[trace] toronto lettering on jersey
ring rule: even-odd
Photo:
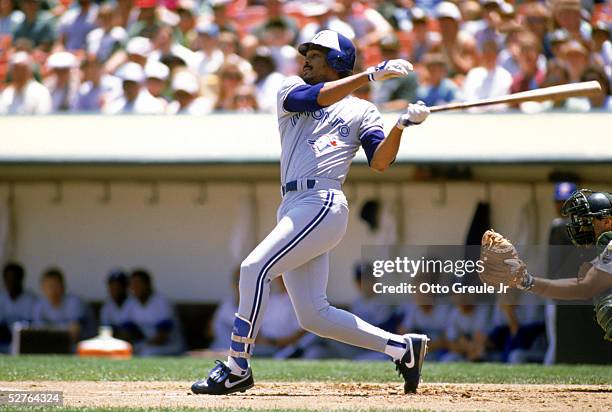
[[[347,137],[350,133],[350,127],[344,123],[346,123],[344,119],[339,116],[335,115],[331,116],[329,112],[323,109],[320,109],[313,112],[303,112],[295,113],[291,118],[291,123],[294,127],[302,116],[311,117],[315,120],[320,121],[326,122],[333,127],[340,125],[339,134],[343,137]]]

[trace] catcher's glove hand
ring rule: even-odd
[[[511,242],[500,234],[492,230],[487,230],[482,237],[480,259],[483,263],[484,269],[480,276],[481,282],[493,285],[497,285],[501,283],[507,286],[527,290],[533,286],[533,278],[527,271],[526,265],[519,257],[515,247]]]
[[[596,302],[595,309],[597,323],[601,326],[605,333],[604,338],[605,340],[612,341],[612,294],[603,297]]]
[[[406,60],[400,59],[394,59],[392,60],[386,60],[373,67],[367,69],[369,81],[379,81],[386,80],[397,77],[406,77],[413,69],[413,65]]]

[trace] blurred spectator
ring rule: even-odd
[[[533,102],[526,102],[521,105],[521,110],[528,112],[538,112],[561,108],[566,110],[584,112],[590,110],[590,104],[588,99],[583,97],[572,97],[567,99],[558,101],[546,101],[541,103]],[[547,66],[546,75],[542,87],[548,87],[570,83],[570,73],[565,62],[557,59],[553,59],[548,62]]]
[[[297,41],[300,44],[310,41],[319,31],[328,29],[339,33],[352,40],[355,40],[355,32],[352,26],[346,21],[337,15],[336,11],[341,11],[344,7],[341,3],[315,2],[306,2],[302,5],[301,12],[306,17],[312,18],[315,20],[306,24],[300,31]],[[344,13],[338,13],[341,15]]]
[[[133,62],[128,62],[118,70],[117,75],[122,81],[123,94],[117,98],[104,105],[103,112],[107,114],[160,114],[164,113],[164,107],[159,100],[152,96],[142,85],[145,79],[144,69],[138,64]]]
[[[24,14],[22,11],[14,9],[14,0],[0,0],[0,37],[6,35],[12,35],[15,28],[23,22],[24,18]]]
[[[236,34],[229,32],[222,32],[219,37],[219,46],[224,55],[224,64],[235,65],[242,74],[244,83],[248,84],[252,84],[256,78],[251,65],[247,60],[240,56],[239,43],[238,37]]]
[[[569,73],[569,82],[573,83],[575,82],[579,82],[589,63],[589,53],[586,47],[582,43],[572,40],[563,45],[561,49],[562,60],[564,61]]]
[[[412,22],[413,26],[411,35],[411,44],[412,48],[409,60],[413,63],[420,63],[425,55],[427,53],[431,51],[434,46],[440,43],[441,39],[439,33],[429,30],[428,25],[428,16],[422,9],[416,8],[412,8]]]
[[[172,88],[174,99],[168,106],[168,114],[175,114],[203,115],[211,112],[212,108],[211,102],[207,99],[200,96],[200,88],[198,78],[189,71],[183,70],[177,72],[174,76],[172,82]]]
[[[586,21],[582,20],[581,11],[581,0],[551,0],[552,11],[554,22],[558,27],[567,31],[571,39],[579,41],[586,41],[591,39],[591,27]]]
[[[161,23],[159,20],[156,6],[157,0],[135,0],[135,4],[138,10],[138,16],[136,21],[129,27],[128,31],[129,37],[139,37],[153,38],[160,27]]]
[[[528,2],[521,5],[522,17],[522,26],[536,36],[540,46],[539,48],[543,48],[544,52],[547,57],[552,57],[552,52],[550,49],[550,38],[547,38],[547,32],[551,22],[551,14],[549,8],[544,3],[538,2]]]
[[[604,70],[600,66],[594,65],[590,65],[584,72],[581,81],[597,81],[601,84],[602,92],[599,94],[589,98],[591,108],[604,111],[612,111],[612,99],[610,87],[610,82]]]
[[[459,7],[462,18],[461,25],[461,30],[466,32],[473,36],[475,36],[478,32],[487,28],[487,24],[483,19],[483,7],[480,5],[483,3],[476,0],[467,0],[455,4]]]
[[[562,29],[558,29],[551,33],[549,42],[550,44],[550,49],[551,55],[549,56],[549,60],[554,58],[557,59],[562,57],[561,49],[563,45],[569,41],[569,35],[566,30]]]
[[[148,61],[161,61],[164,57],[171,56],[175,56],[183,60],[188,67],[194,67],[196,63],[196,56],[193,51],[183,46],[175,39],[173,26],[164,25],[159,28],[152,41],[152,51],[147,54]]]
[[[513,93],[531,90],[541,87],[545,77],[545,72],[539,68],[538,58],[539,59],[540,44],[535,36],[529,32],[520,32],[517,36],[517,45],[519,49],[518,59],[519,71],[514,77],[510,91]]]
[[[369,2],[361,0],[341,0],[342,7],[337,13],[339,17],[347,22],[353,29],[355,33],[355,42],[357,48],[363,50],[368,47],[377,44],[385,37],[393,34],[393,28],[376,9],[372,8]]]
[[[465,79],[462,90],[462,98],[467,101],[482,99],[503,95],[508,93],[512,84],[512,77],[508,71],[497,64],[498,48],[497,43],[493,40],[487,40],[482,44],[481,51],[481,60],[482,66],[471,69],[468,73]],[[495,111],[505,110],[506,105],[496,105],[488,108],[488,110]],[[476,112],[481,110],[475,108],[470,111]]]
[[[232,106],[230,110],[241,113],[254,113],[259,111],[259,107],[257,101],[256,93],[254,87],[249,85],[240,85],[237,89],[234,95],[234,98]]]
[[[44,114],[48,114],[51,110],[51,96],[47,88],[35,80],[32,73],[33,63],[31,56],[25,52],[17,52],[12,55],[10,61],[10,72],[12,81],[3,91],[0,97],[0,113],[21,115]]]
[[[178,43],[185,47],[189,47],[195,39],[197,35],[195,29],[197,21],[196,17],[196,4],[194,0],[179,0],[176,12],[179,17],[179,21],[176,32],[177,39]]]
[[[446,334],[448,341],[450,351],[441,357],[441,362],[463,361],[467,360],[472,361],[482,360],[485,355],[485,350],[487,338],[487,332],[490,322],[489,307],[466,304],[460,304],[451,310],[447,323],[447,327]]]
[[[592,40],[593,52],[599,61],[598,63],[602,65],[606,74],[608,79],[612,80],[612,43],[610,39],[610,30],[608,24],[603,21],[598,21],[593,27]]]
[[[115,10],[112,5],[105,3],[99,7],[97,22],[98,27],[89,32],[86,39],[86,49],[89,54],[93,54],[101,62],[106,62],[127,40],[127,32],[123,27],[116,25],[115,18]]]
[[[271,113],[276,110],[277,98],[277,93],[285,77],[276,71],[276,65],[269,48],[262,46],[257,49],[254,57],[251,62],[253,68],[256,74],[256,78],[255,85],[256,89],[257,103],[260,111]]]
[[[233,328],[235,318],[235,314],[238,310],[239,285],[240,269],[239,267],[232,273],[231,281],[232,293],[228,296],[217,306],[210,325],[212,330],[211,330],[214,340],[210,346],[210,350],[226,351],[230,348],[231,340],[231,332]]]
[[[428,106],[432,106],[451,102],[455,100],[459,90],[455,83],[447,77],[448,73],[444,57],[440,54],[431,53],[426,55],[423,60],[427,70],[427,83],[418,87],[417,92],[417,100],[421,100]]]
[[[56,34],[53,26],[52,17],[46,12],[40,10],[40,1],[36,0],[21,0],[20,6],[24,14],[24,20],[16,28],[13,34],[14,41],[24,38],[32,42],[33,47],[40,47],[46,51],[50,50],[52,45],[55,40]]]
[[[60,269],[56,268],[52,268],[47,270],[42,274],[40,283],[42,294],[34,307],[33,316],[33,322],[34,326],[64,329],[68,331],[73,342],[77,342],[80,339],[87,337],[92,328],[92,320],[83,302],[75,295],[66,292],[64,276]]]
[[[197,50],[194,57],[196,64],[197,72],[200,76],[204,76],[216,73],[223,63],[225,58],[223,53],[219,47],[219,28],[216,24],[199,24],[196,29],[198,35],[196,40]]]
[[[218,75],[220,80],[219,89],[217,100],[214,106],[214,111],[225,111],[229,110],[233,107],[236,91],[240,85],[244,84],[244,76],[236,64],[226,63],[220,68]]]
[[[298,54],[296,49],[290,45],[293,35],[289,26],[285,23],[283,19],[273,19],[267,23],[262,34],[262,44],[268,47],[275,62],[275,66],[280,73],[286,76],[295,74],[298,70],[297,58]]]
[[[213,16],[213,22],[218,25],[222,32],[226,32],[237,33],[238,31],[236,26],[233,22],[228,12],[228,6],[233,0],[209,0],[209,3],[212,8]]]
[[[382,111],[398,111],[403,110],[407,107],[409,103],[416,101],[416,93],[418,85],[418,80],[416,72],[410,72],[407,76],[394,78],[383,82],[374,82],[371,86],[371,95],[373,103]],[[381,40],[380,45],[380,51],[382,60],[389,60],[401,58],[399,40],[394,36],[390,36]]]
[[[163,95],[167,88],[167,83],[170,73],[169,67],[157,61],[149,61],[144,69],[146,81],[146,88],[151,95],[157,99],[166,108],[167,102]]]
[[[174,355],[180,354],[183,350],[183,342],[178,321],[172,307],[165,297],[155,292],[150,274],[146,270],[138,269],[131,274],[130,281],[130,286],[133,297],[129,299],[127,310],[129,314],[129,323],[132,331],[130,340],[134,345],[134,352],[141,356],[151,356]]]
[[[284,13],[283,5],[285,4],[285,0],[265,0],[265,4],[266,20],[261,24],[251,31],[256,38],[261,38],[262,35],[269,22],[273,20],[282,20],[283,25],[289,28],[292,34],[291,41],[287,43],[293,45],[299,34],[299,29],[294,18]],[[308,3],[301,5],[305,7]]]
[[[437,4],[435,14],[440,28],[441,40],[441,51],[445,56],[452,78],[457,74],[464,74],[477,65],[477,51],[476,42],[472,35],[464,31],[460,31],[461,14],[457,6],[453,3],[446,1]]]
[[[47,67],[51,70],[51,74],[45,81],[45,85],[51,94],[53,112],[66,112],[73,106],[77,92],[78,86],[78,80],[72,75],[72,71],[77,65],[76,57],[71,52],[62,51],[52,54],[47,61]]]
[[[478,47],[482,47],[483,44],[488,41],[494,41],[499,46],[502,44],[504,36],[501,34],[500,29],[503,22],[501,12],[501,8],[502,0],[481,0],[482,8],[482,17],[485,24],[483,28],[477,31],[475,35]]]
[[[298,321],[289,296],[281,276],[273,281],[273,285],[277,290],[270,293],[269,299],[257,338],[254,351],[256,356],[274,356],[280,351],[297,343],[306,333],[301,327]]]
[[[88,112],[97,113],[101,111],[107,100],[111,100],[117,96],[121,89],[121,81],[117,78],[113,76],[103,74],[103,68],[102,63],[92,56],[85,59],[81,65],[82,76],[73,107],[73,111],[80,112]]]
[[[98,10],[98,6],[90,0],[77,0],[78,6],[74,6],[66,11],[61,17],[58,24],[59,32],[59,39],[67,50],[84,50],[86,46],[86,38],[91,31],[96,28],[96,23]]]
[[[8,353],[12,337],[12,329],[14,324],[18,322],[32,322],[34,307],[37,299],[35,295],[29,291],[25,290],[23,285],[25,274],[23,267],[17,263],[7,263],[3,269],[3,281],[5,290],[0,291],[0,353]]]
[[[108,297],[105,301],[101,309],[100,316],[100,324],[103,326],[110,326],[119,334],[121,329],[129,320],[128,289],[128,278],[123,270],[119,269],[110,272],[107,279]]]

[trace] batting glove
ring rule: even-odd
[[[409,104],[405,113],[401,115],[397,122],[396,127],[402,130],[406,127],[413,125],[417,125],[423,122],[427,118],[430,113],[430,109],[425,105],[423,101],[419,101],[415,104]]]
[[[369,81],[379,81],[386,80],[397,77],[402,77],[407,76],[409,72],[413,71],[413,65],[408,61],[401,59],[396,59],[392,60],[387,60],[382,62],[376,66],[367,69]]]

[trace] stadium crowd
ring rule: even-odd
[[[333,29],[352,39],[358,48],[358,70],[373,66],[381,60],[404,58],[415,64],[415,72],[409,77],[374,84],[358,93],[388,111],[401,110],[410,102],[422,100],[428,105],[493,96],[571,82],[598,80],[604,93],[592,98],[572,98],[560,103],[522,104],[520,109],[532,113],[561,107],[571,111],[612,110],[610,83],[612,79],[612,46],[610,34],[612,3],[600,0],[450,0],[331,0],[313,1],[265,0],[0,0],[0,114],[38,114],[80,112],[116,114],[205,114],[218,111],[251,112],[274,112],[277,89],[285,76],[298,74],[302,65],[296,47],[322,29]],[[503,105],[492,110],[507,110]]]

